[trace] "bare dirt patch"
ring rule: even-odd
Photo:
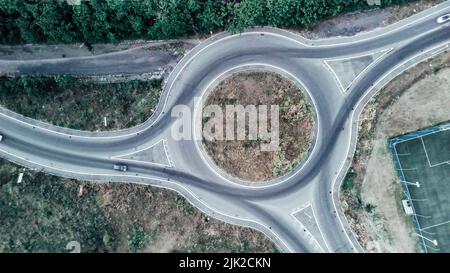
[[[450,102],[450,53],[443,53],[408,70],[388,84],[365,108],[361,118],[357,148],[351,170],[343,184],[343,191],[341,203],[352,227],[356,233],[362,246],[369,252],[416,252],[420,251],[410,218],[405,215],[400,201],[404,198],[403,194],[388,145],[388,140],[392,137],[416,130],[449,120],[450,116],[450,110],[448,106]]]
[[[103,184],[97,185],[93,184],[92,190],[98,190],[102,200],[105,198],[110,200],[109,205],[102,207],[115,232],[111,251],[120,252],[255,252],[272,252],[277,251],[274,245],[260,233],[250,229],[229,225],[209,217],[193,207],[182,197],[172,192],[145,186],[126,184]]]
[[[0,75],[16,76],[21,75],[50,75],[69,74],[73,76],[87,78],[102,82],[112,82],[132,80],[145,80],[162,77],[167,77],[184,55],[200,42],[196,40],[177,40],[159,42],[141,41],[124,42],[117,45],[107,44],[96,44],[91,51],[82,45],[75,44],[63,45],[0,45]]]
[[[308,30],[299,30],[300,34],[311,39],[317,39],[338,36],[352,36],[361,32],[370,31],[380,27],[386,26],[411,16],[426,9],[445,1],[443,0],[422,0],[418,1],[413,1],[404,5],[400,5],[383,8],[382,9],[378,8],[370,10],[350,13],[334,17],[320,23]]]
[[[286,174],[301,163],[307,155],[313,139],[314,123],[314,111],[307,96],[291,81],[275,73],[254,71],[234,74],[223,81],[210,93],[204,105],[219,105],[225,113],[225,105],[240,105],[244,106],[251,105],[279,105],[279,125],[280,139],[277,151],[261,151],[261,141],[255,140],[217,140],[209,141],[204,139],[204,146],[208,154],[217,166],[233,176],[249,181],[267,181]],[[268,125],[271,121],[269,114]]]
[[[141,48],[147,50],[149,55],[159,51],[189,50],[199,43],[201,40],[190,39],[192,40],[182,39],[177,40],[161,41],[148,41],[144,40],[124,41],[117,44],[93,44],[90,49],[84,44],[80,43],[70,44],[59,44],[55,45],[37,44],[13,45],[0,45],[0,60],[38,60],[47,59],[68,58],[91,57],[111,53],[115,53],[126,50],[131,51]]]

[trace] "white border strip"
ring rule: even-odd
[[[123,161],[139,163],[153,165],[161,166],[166,167],[170,167],[170,168],[174,166],[171,161],[168,155],[167,149],[166,148],[165,139],[160,139],[160,140],[152,144],[148,147],[134,151],[130,153],[119,155],[112,156],[109,158],[113,159],[117,159]],[[169,163],[169,165],[161,163],[153,162],[138,160],[123,158],[124,157],[130,156],[150,149],[154,147],[161,143],[162,146],[164,150],[166,158]]]
[[[71,174],[81,175],[96,176],[106,176],[119,178],[120,177],[138,178],[157,181],[172,184],[183,189],[198,202],[205,207],[216,214],[224,216],[234,220],[247,222],[256,224],[265,228],[267,230],[258,230],[266,234],[267,231],[270,231],[275,238],[290,252],[294,252],[294,250],[287,245],[272,229],[265,225],[254,220],[243,218],[236,217],[219,211],[209,206],[198,197],[188,188],[184,186],[179,183],[166,179],[156,177],[144,176],[141,175],[137,176],[118,174],[110,175],[112,174],[91,174],[85,173],[66,170],[34,162],[25,158],[15,155],[7,151],[0,148],[0,152],[1,152],[19,160],[30,163],[34,165],[40,166],[47,169],[54,170],[58,172],[63,172]],[[211,214],[207,212],[199,206],[195,204],[180,191],[176,189],[161,185],[156,185],[150,184],[153,186],[169,189],[175,191],[182,196],[192,204],[195,207],[207,215],[211,216]],[[148,184],[142,183],[135,183],[138,184],[143,184],[148,186]],[[247,227],[257,229],[255,228],[247,225]],[[218,219],[225,222],[227,222],[222,219]]]
[[[316,150],[316,146],[317,138],[320,134],[320,116],[318,113],[317,105],[313,96],[305,84],[291,73],[277,66],[261,63],[248,63],[239,65],[229,69],[222,73],[212,80],[202,92],[196,106],[194,104],[194,117],[193,130],[195,146],[205,165],[216,175],[222,179],[236,186],[247,188],[252,188],[256,189],[273,187],[285,182],[300,172],[309,162]],[[196,128],[202,128],[197,126],[199,113],[202,109],[199,107],[203,100],[204,95],[211,87],[215,83],[222,77],[234,70],[244,67],[249,67],[250,70],[253,67],[257,67],[259,66],[263,68],[268,67],[280,71],[292,78],[300,84],[302,91],[303,89],[307,93],[313,104],[316,115],[317,122],[316,127],[317,128],[316,135],[312,144],[312,148],[307,159],[302,164],[299,168],[279,181],[265,185],[248,185],[236,182],[229,179],[215,169],[215,167],[211,166],[210,161],[205,157],[204,153],[199,146],[197,139],[203,139],[197,135],[200,133]]]
[[[311,202],[309,201],[303,205],[299,208],[294,209],[291,213],[290,215],[304,228],[313,239],[322,252],[326,252],[330,253],[330,249],[328,244],[326,240],[323,235],[322,231],[315,215],[315,213]],[[309,230],[309,229],[294,215],[309,207],[311,207],[311,209],[313,213],[312,217],[314,217],[314,221],[316,224],[319,230],[320,235],[327,249],[327,251],[324,250],[321,245],[315,237]]]
[[[365,74],[367,70],[368,70],[374,66],[378,63],[390,52],[394,49],[392,46],[391,48],[383,49],[379,51],[376,51],[366,54],[359,55],[355,56],[343,57],[339,58],[327,59],[323,60],[323,62],[326,68],[332,73],[333,77],[337,82],[340,88],[340,91],[345,94],[349,91],[350,88],[353,84],[355,82]],[[335,71],[329,63],[334,61],[351,60],[363,57],[370,56],[371,56],[378,53],[382,53],[381,55],[374,60],[368,65],[360,72],[354,78],[348,85],[344,87],[339,77]]]

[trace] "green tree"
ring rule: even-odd
[[[75,28],[72,21],[72,9],[68,6],[66,1],[62,0],[51,2],[43,1],[36,4],[35,11],[33,15],[35,19],[33,23],[39,30],[43,37],[47,42],[54,43],[62,42],[63,43],[71,43],[77,39],[76,34],[74,31]]]
[[[267,6],[265,0],[247,0],[234,4],[233,20],[229,29],[233,32],[241,32],[246,28],[261,25],[267,25]]]
[[[209,0],[204,4],[202,12],[198,15],[199,25],[199,29],[201,33],[208,33],[216,30],[224,26],[224,12],[223,12],[225,8],[221,2],[216,2]]]
[[[193,20],[189,8],[197,8],[193,5],[187,5],[192,1],[162,0],[156,0],[158,4],[157,3],[157,8],[156,19],[154,25],[150,29],[148,34],[150,38],[155,39],[169,39],[178,37],[186,35],[188,33],[192,32],[193,26]]]
[[[376,5],[369,5],[367,0],[232,0],[228,1],[206,0],[97,0],[83,1],[78,5],[68,5],[66,0],[0,0],[0,43],[72,43],[76,41],[90,44],[100,42],[114,43],[126,39],[166,39],[177,38],[196,33],[207,33],[225,28],[233,32],[239,32],[249,27],[268,25],[282,27],[294,27],[299,28],[312,25],[325,18],[346,12],[377,7]],[[381,0],[381,7],[405,3],[409,0]]]

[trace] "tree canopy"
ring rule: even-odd
[[[63,43],[84,42],[88,44],[97,43],[115,43],[122,40],[143,39],[169,39],[182,37],[192,34],[204,34],[220,30],[229,30],[238,33],[248,27],[268,25],[272,26],[298,28],[310,26],[325,18],[346,12],[371,8],[367,0],[221,0],[99,0],[81,1],[76,4],[69,4],[77,1],[57,0],[0,0],[0,43],[5,44],[34,43]],[[404,3],[410,0],[381,0],[381,6]]]

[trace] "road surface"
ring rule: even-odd
[[[293,33],[273,28],[254,29],[237,35],[222,33],[212,37],[191,50],[177,65],[167,80],[157,111],[148,121],[133,128],[111,132],[87,132],[58,127],[24,117],[0,107],[0,132],[5,136],[0,145],[0,156],[24,166],[60,176],[93,181],[131,182],[167,188],[179,192],[195,206],[210,216],[227,222],[257,229],[271,238],[283,252],[363,252],[339,207],[339,187],[354,154],[357,136],[357,121],[364,106],[377,91],[398,74],[413,65],[447,49],[450,39],[450,26],[437,24],[436,18],[450,11],[450,4],[446,2],[393,25],[355,36],[320,40],[308,40]],[[198,141],[176,141],[170,132],[175,120],[170,113],[175,105],[186,105],[194,114],[199,111],[197,98],[202,96],[207,88],[232,72],[261,68],[280,73],[290,78],[307,91],[314,104],[317,117],[313,147],[307,161],[292,173],[269,183],[247,184],[223,174],[205,156]],[[361,62],[361,56],[375,56],[355,78],[345,91],[339,81],[345,71],[335,71],[328,65],[329,61]],[[144,155],[156,145],[162,145],[167,165],[145,160]],[[125,173],[114,171],[111,166],[117,162],[126,162],[130,170]],[[91,70],[81,61],[73,60],[74,72],[78,63],[82,71]],[[58,61],[52,65],[52,71],[58,71]],[[38,67],[34,61],[28,65],[34,69]],[[27,62],[20,65],[26,72]],[[133,153],[138,160],[129,158]]]

